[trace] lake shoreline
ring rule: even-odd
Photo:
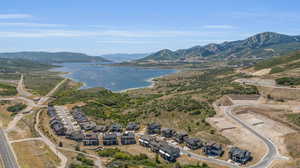
[[[154,77],[149,78],[145,80],[143,80],[143,82],[147,82],[148,84],[144,86],[136,87],[132,87],[124,89],[118,90],[113,90],[100,85],[98,86],[88,86],[88,84],[86,82],[82,81],[79,80],[81,79],[77,79],[73,77],[67,76],[73,74],[73,72],[68,72],[61,70],[58,68],[53,68],[49,71],[60,73],[58,75],[64,78],[69,79],[75,82],[80,83],[81,83],[81,87],[78,89],[84,89],[93,88],[102,87],[111,91],[115,93],[124,93],[128,91],[139,89],[152,88],[154,87],[156,83],[155,79],[161,78],[168,75],[173,74],[180,72],[180,70],[176,69],[172,69],[174,70],[173,72],[169,72],[165,74],[156,76]],[[151,68],[154,70],[158,70],[161,68]],[[61,67],[65,67],[64,65],[60,65]],[[147,68],[140,68],[143,69],[149,69]]]

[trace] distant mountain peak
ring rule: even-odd
[[[227,41],[223,43],[219,44],[212,43],[204,46],[199,46],[199,45],[186,49],[180,49],[176,51],[172,51],[168,49],[163,49],[140,60],[141,61],[153,60],[158,61],[169,61],[179,60],[181,61],[191,57],[196,58],[202,59],[204,57],[214,59],[223,59],[252,58],[263,58],[281,54],[295,50],[300,50],[300,36],[291,36],[273,32],[264,32],[253,35],[244,40],[233,41],[229,42]],[[273,52],[267,52],[266,48],[271,48]]]
[[[247,44],[250,48],[254,48],[261,47],[268,45],[282,43],[290,42],[294,41],[294,38],[291,38],[291,36],[281,34],[272,32],[263,32],[250,37],[245,40],[245,44]]]

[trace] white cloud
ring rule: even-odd
[[[8,26],[12,27],[10,26],[17,27],[64,27],[68,25],[60,24],[50,24],[38,23],[34,23],[18,22],[0,22],[0,26]]]
[[[0,14],[0,19],[19,19],[32,18],[32,15],[28,14]]]
[[[206,25],[204,26],[203,27],[203,28],[210,29],[234,29],[235,27],[231,25]]]

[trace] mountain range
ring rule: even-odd
[[[119,62],[123,62],[130,61],[143,58],[151,54],[147,53],[135,53],[131,54],[127,53],[117,53],[115,54],[109,54],[101,55],[101,57],[118,63]]]
[[[174,51],[168,49],[164,49],[148,56],[144,58],[137,60],[137,62],[150,61],[160,61],[193,60],[197,59],[214,60],[224,60],[247,59],[264,59],[269,57],[281,55],[292,51],[300,49],[300,36],[292,36],[271,32],[266,32],[257,34],[246,39],[242,40],[228,42],[224,42],[220,44],[216,44],[214,43],[203,46],[195,46],[191,48],[185,49],[181,49]]]
[[[0,58],[19,59],[21,59],[35,61],[43,63],[55,63],[74,62],[110,62],[109,60],[102,57],[95,56],[91,56],[84,54],[80,53],[68,52],[12,52],[10,53],[0,53]]]

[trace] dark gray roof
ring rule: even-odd
[[[172,146],[167,143],[163,142],[160,143],[161,147],[160,150],[162,150],[167,153],[171,155],[178,155],[180,153],[180,149]]]
[[[157,123],[152,123],[148,125],[148,129],[160,129],[161,127],[161,125]]]
[[[230,149],[230,153],[235,156],[239,156],[240,158],[249,156],[251,153],[249,151],[240,149],[241,148],[234,147]]]
[[[92,130],[95,132],[106,132],[108,130],[108,126],[102,125],[98,125]]]
[[[103,138],[106,140],[116,139],[117,137],[117,135],[113,133],[107,133],[109,134],[104,134]]]
[[[199,139],[195,138],[186,138],[184,141],[189,144],[194,144],[201,143],[203,142]]]
[[[51,127],[55,124],[59,123],[63,125],[61,121],[61,120],[54,118],[52,120],[51,119],[49,123]]]
[[[76,140],[82,140],[84,138],[84,134],[80,131],[75,131],[71,133],[69,137],[70,138]]]
[[[126,132],[128,133],[123,133],[121,137],[122,138],[135,138],[135,134],[130,132]]]
[[[85,122],[80,124],[81,127],[86,130],[88,129],[92,129],[96,127],[96,126],[95,122],[89,121],[90,122]]]
[[[64,127],[62,123],[54,123],[52,126],[53,130],[56,132],[61,130],[65,128]]]
[[[115,124],[117,123],[113,124],[110,126],[110,131],[115,132],[123,131],[122,130],[122,126],[119,124]]]
[[[140,128],[139,124],[138,124],[134,122],[130,122],[130,124],[129,122],[126,128],[128,130],[136,130]]]
[[[98,135],[96,134],[85,134],[84,136],[84,140],[98,140]]]
[[[142,135],[140,139],[145,141],[149,141],[148,142],[152,140],[153,138],[149,136],[145,135],[143,135],[143,137]]]

